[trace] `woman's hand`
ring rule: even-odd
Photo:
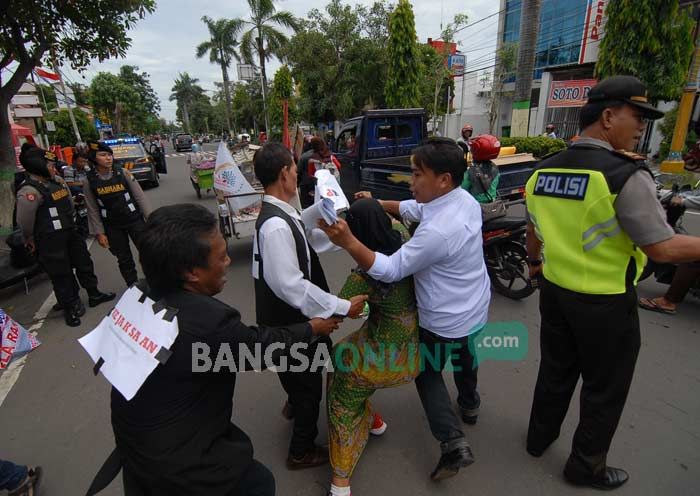
[[[372,193],[368,191],[360,191],[355,193],[354,197],[356,200],[363,199],[371,199],[372,197]]]
[[[339,218],[337,222],[331,225],[326,224],[324,220],[319,220],[318,227],[326,233],[326,234],[333,243],[343,248],[347,248],[355,239],[346,221],[340,218]]]

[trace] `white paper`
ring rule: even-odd
[[[166,313],[165,309],[156,315],[152,308],[154,301],[148,298],[141,304],[138,300],[143,294],[137,287],[131,287],[126,291],[110,314],[92,331],[78,340],[95,363],[101,358],[105,361],[99,370],[109,382],[128,400],[132,399],[149,376],[160,362],[155,357],[161,348],[171,349],[179,331],[176,316],[169,322],[161,318]]]
[[[214,187],[221,196],[238,195],[252,193],[256,192],[242,173],[223,140],[219,145],[216,159],[214,175]],[[260,195],[252,195],[226,199],[231,210],[236,211],[251,205],[259,201]]]
[[[315,202],[318,202],[322,198],[327,198],[333,201],[336,212],[347,210],[349,207],[349,203],[337,180],[329,170],[324,169],[322,170],[317,170],[314,175],[317,179],[317,183],[315,189]]]
[[[334,244],[322,230],[318,227],[318,222],[321,218],[329,225],[337,222],[337,214],[334,208],[333,200],[327,198],[323,198],[301,212],[301,218],[306,228],[307,240],[317,253],[323,253],[331,251],[338,251],[342,249]]]

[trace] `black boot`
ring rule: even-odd
[[[91,308],[96,306],[102,303],[112,301],[116,296],[114,292],[104,293],[100,292],[96,287],[94,290],[89,292],[89,299],[88,303]]]
[[[457,474],[460,468],[466,467],[472,464],[475,460],[472,452],[470,446],[462,446],[442,454],[438,464],[430,476],[433,481],[437,481],[451,477]]]
[[[64,317],[66,324],[70,327],[77,327],[81,325],[80,319],[76,312],[76,308],[72,305],[70,308],[64,309]]]
[[[58,302],[52,307],[52,311],[59,311],[63,310],[63,305],[59,302]]]
[[[78,317],[82,317],[86,313],[86,309],[84,305],[81,301],[80,299],[76,300],[76,301],[73,306],[73,310],[76,316]]]

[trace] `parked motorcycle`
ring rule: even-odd
[[[535,290],[530,280],[527,259],[527,251],[525,245],[526,219],[505,216],[487,221],[482,225],[483,247],[487,271],[493,287],[496,292],[511,299],[519,300],[530,296]]]

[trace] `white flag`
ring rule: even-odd
[[[246,179],[227,147],[224,141],[221,141],[217,153],[214,176],[214,186],[220,196],[240,195],[257,192],[255,190]],[[226,199],[231,210],[239,210],[257,202],[260,200],[260,195],[252,195]]]

